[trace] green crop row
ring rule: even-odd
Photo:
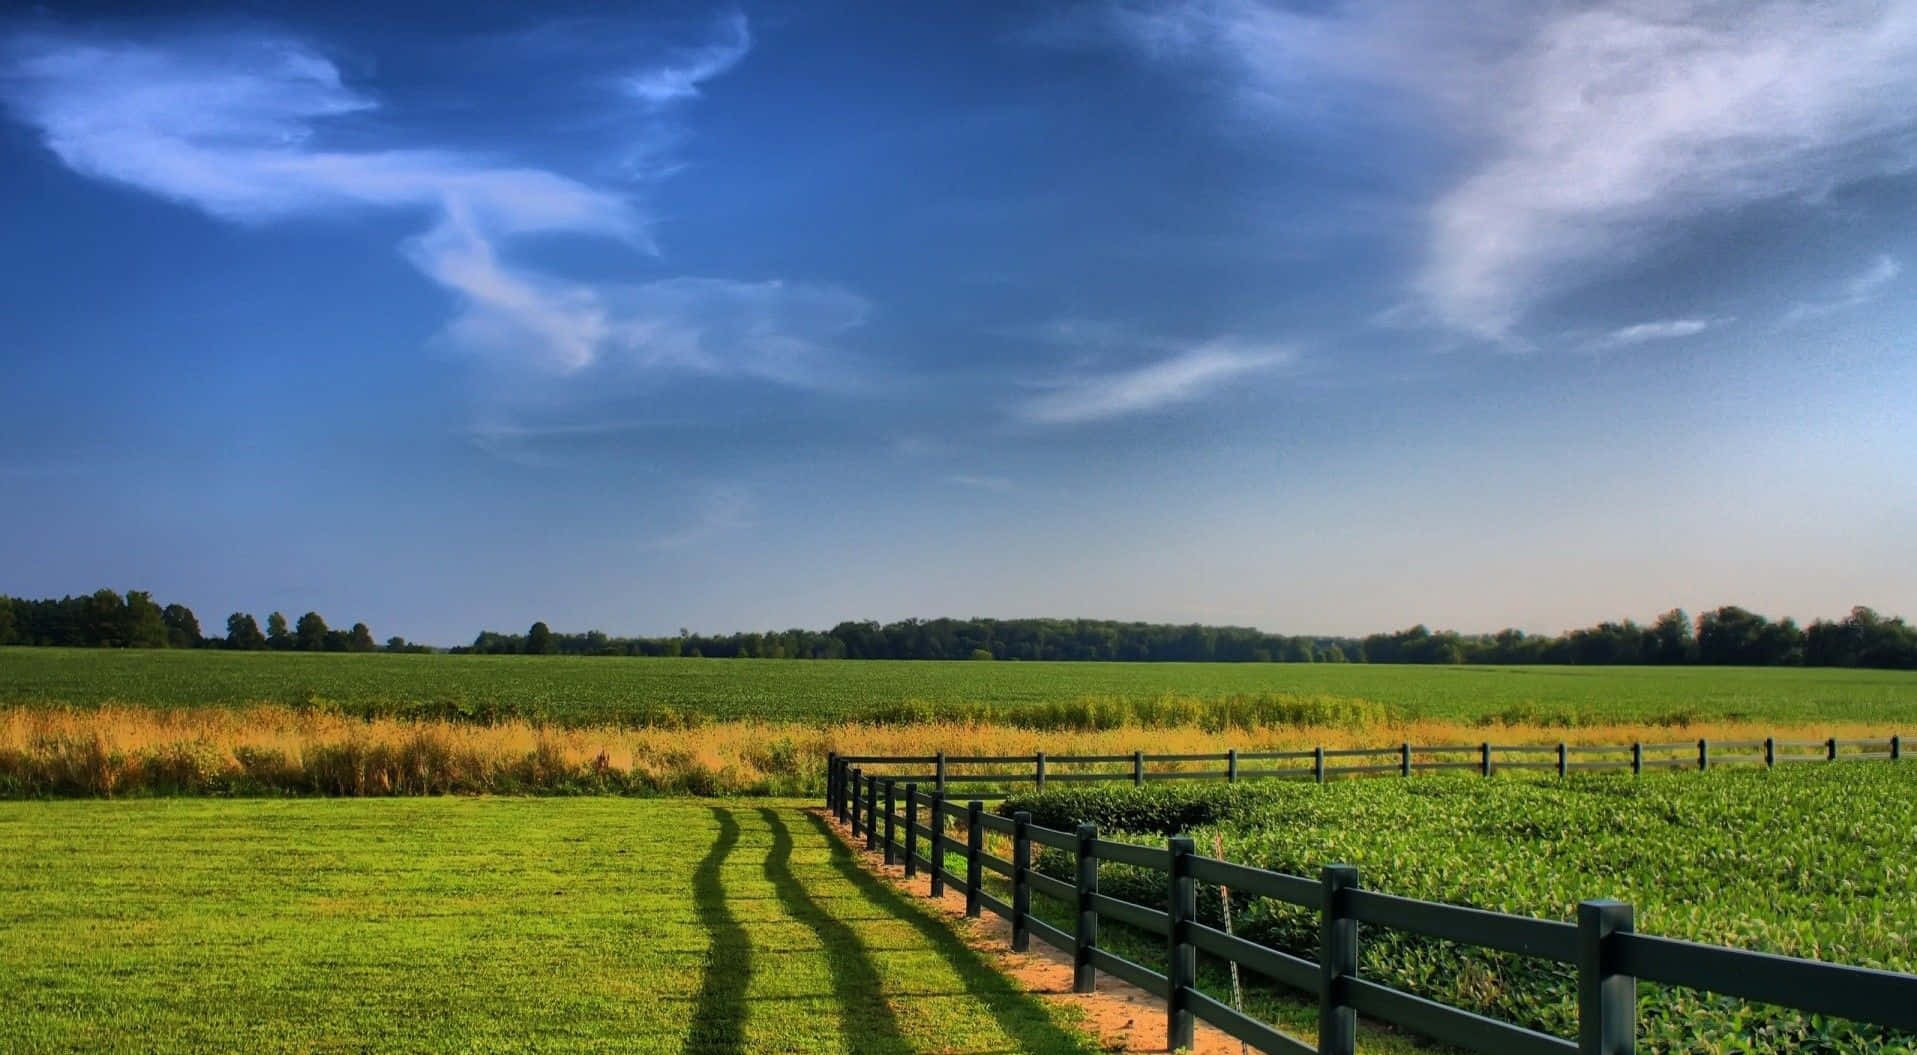
[[[1313,877],[1327,863],[1353,863],[1367,888],[1428,900],[1568,922],[1580,900],[1609,897],[1634,904],[1640,932],[1870,967],[1917,971],[1917,863],[1910,851],[1917,832],[1917,765],[1863,762],[1829,766],[1644,776],[1584,776],[1566,780],[1434,778],[1295,784],[1073,788],[1007,800],[1005,811],[1031,810],[1036,823],[1067,829],[1082,819],[1145,842],[1188,829],[1208,856],[1221,841],[1227,859]],[[1570,967],[1366,926],[1360,973],[1388,985],[1562,1036],[1576,1035],[1575,975]],[[1913,1052],[1917,1036],[1679,989],[1640,985],[1640,1050],[1712,1052]],[[1236,899],[1237,932],[1306,957],[1316,957],[1317,916],[1267,899]],[[1101,865],[1101,889],[1116,896],[1158,905],[1166,897],[1163,874],[1109,863]],[[1200,912],[1215,926],[1221,915],[1218,891],[1201,891]],[[1039,866],[1069,876],[1063,856],[1047,852]]]
[[[1416,720],[1581,726],[1619,722],[1667,724],[1731,720],[1802,724],[1917,721],[1917,675],[1912,672],[1789,668],[1452,667],[1333,664],[1024,663],[585,658],[574,657],[268,653],[0,648],[0,706],[77,706],[231,707],[271,704],[365,716],[487,721],[525,719],[571,725],[613,723],[679,727],[712,720],[865,721],[986,720],[1037,729],[1082,730],[1130,726],[1192,725],[1223,730],[1273,724],[1365,725]]]

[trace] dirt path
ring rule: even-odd
[[[862,840],[852,840],[849,827],[836,822],[822,809],[815,809],[838,838],[852,848],[866,868],[920,901],[931,903],[968,944],[990,958],[995,966],[1025,990],[1048,1001],[1068,1004],[1081,1010],[1085,1026],[1108,1052],[1166,1053],[1166,1002],[1135,986],[1100,973],[1095,994],[1073,993],[1073,967],[1070,956],[1040,941],[1031,941],[1028,952],[1020,953],[1010,950],[1010,923],[987,911],[977,920],[964,916],[964,895],[948,884],[944,896],[934,903],[929,896],[929,876],[922,874],[907,880],[902,866],[885,866],[881,853],[865,851]],[[1200,1021],[1195,1031],[1194,1055],[1240,1055],[1245,1049],[1240,1041]]]

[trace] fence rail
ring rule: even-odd
[[[1372,748],[1317,748],[1306,750],[1169,754],[1051,755],[1041,751],[1026,755],[922,756],[831,755],[827,782],[844,781],[851,769],[904,783],[913,782],[943,791],[958,784],[1000,787],[1030,784],[1041,790],[1052,782],[1131,782],[1142,786],[1146,781],[1288,779],[1324,781],[1338,777],[1392,775],[1408,777],[1421,773],[1470,770],[1488,778],[1500,770],[1573,772],[1677,767],[1703,770],[1730,765],[1774,767],[1783,764],[1900,759],[1904,750],[1900,734],[1880,738],[1805,740],[1766,739],[1616,744],[1499,745],[1488,741],[1473,745],[1400,745]],[[1185,768],[1194,764],[1221,763],[1223,768]],[[976,797],[995,800],[1004,794],[984,791]],[[1546,761],[1526,757],[1548,755]],[[1270,765],[1289,762],[1309,765]]]
[[[896,776],[866,773],[864,766],[902,762],[878,756],[835,756],[829,764],[827,810],[890,863],[901,853],[907,876],[928,870],[933,897],[954,886],[965,896],[967,916],[990,910],[1010,923],[1013,948],[1024,951],[1033,936],[1074,957],[1074,991],[1092,992],[1101,971],[1166,1000],[1168,1047],[1189,1047],[1199,1020],[1266,1052],[1354,1055],[1358,1013],[1436,1041],[1477,1052],[1627,1055],[1635,1051],[1637,979],[1917,1032],[1917,976],[1637,934],[1631,905],[1606,899],[1580,902],[1575,922],[1552,921],[1413,899],[1363,889],[1355,867],[1328,864],[1316,879],[1200,856],[1189,837],[1172,837],[1163,848],[1102,839],[1091,823],[1069,832],[1035,826],[1023,811],[1008,819],[986,811],[982,795],[960,804],[945,795],[947,757],[938,755],[930,792]],[[1360,924],[1571,965],[1577,972],[1578,1036],[1572,1041],[1450,1006],[1358,977]],[[1200,881],[1288,903],[1319,914],[1320,940],[1316,962],[1206,926],[1198,920],[1196,894]],[[1316,1047],[1199,991],[1195,966],[1200,951],[1317,998],[1320,1014]],[[1166,876],[1163,908],[1127,901],[1098,891],[1098,864],[1103,860],[1150,869]],[[1166,971],[1159,972],[1101,947],[1098,928],[1105,919],[1166,940]],[[1147,773],[1143,756],[1038,757],[1030,780],[1043,786],[1047,764],[1113,760],[1134,768],[1111,779],[1177,778],[1182,772]],[[1707,741],[1690,744],[1582,748],[1582,752],[1630,751],[1629,768],[1641,772],[1645,751],[1695,750],[1699,769],[1713,764]],[[1900,758],[1901,740],[1823,741],[1823,762],[1849,758],[1840,749],[1888,747],[1874,757]],[[1034,844],[1062,852],[1074,861],[1072,882],[1033,870]],[[1075,909],[1070,933],[1032,914],[1030,901],[1034,893]],[[1416,770],[1415,754],[1474,749],[1395,747],[1404,776]],[[1326,779],[1325,757],[1361,757],[1318,750],[1287,755],[1312,759],[1316,779]],[[1011,838],[1010,859],[985,852],[987,831]],[[1242,755],[1169,756],[1178,762],[1225,760],[1235,780]],[[1737,745],[1763,749],[1757,764],[1782,764],[1775,740]],[[986,889],[987,870],[1009,882],[1009,902]],[[969,756],[966,764],[1023,763],[1031,757]],[[1570,749],[1558,744],[1555,765],[1563,775]],[[962,876],[946,867],[955,853],[966,861]],[[1508,748],[1479,745],[1482,763],[1494,752]],[[960,822],[963,838],[948,833],[948,821]]]

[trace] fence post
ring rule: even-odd
[[[1095,845],[1098,830],[1095,824],[1084,823],[1077,826],[1076,918],[1074,961],[1074,993],[1090,993],[1094,991],[1096,971],[1092,961],[1092,950],[1097,946],[1098,918],[1093,896],[1098,889],[1098,872]]]
[[[826,776],[825,805],[828,812],[836,814],[836,787],[839,764],[836,751],[828,753],[828,768]]]
[[[1144,782],[1144,754],[1141,750],[1134,752],[1133,763],[1133,778],[1135,786],[1142,786]]]
[[[1836,761],[1838,747],[1836,738],[1832,737],[1827,740],[1827,761]]]
[[[1190,928],[1196,917],[1196,886],[1191,863],[1195,845],[1190,836],[1176,836],[1169,839],[1168,900],[1168,959],[1167,976],[1168,1050],[1175,1051],[1192,1047],[1194,1042],[1195,1024],[1189,994],[1197,985],[1196,948],[1191,942]]]
[[[982,886],[982,831],[981,818],[983,810],[983,801],[973,800],[968,803],[968,824],[966,860],[965,915],[977,918],[982,911],[979,896]]]
[[[861,824],[861,812],[860,807],[863,791],[863,782],[862,768],[854,768],[851,775],[851,783],[850,806],[852,833],[855,840],[861,836],[864,830]],[[869,817],[865,819],[869,824]]]
[[[947,764],[945,751],[941,750],[936,753],[935,762],[935,791],[941,795],[946,791],[946,774]]]
[[[883,824],[883,856],[884,864],[889,866],[895,863],[895,850],[896,828],[895,816],[896,804],[896,782],[888,778],[885,782],[885,790]]]
[[[877,816],[879,779],[876,775],[867,779],[865,831],[868,851],[876,850],[878,846],[878,821]]]
[[[1900,735],[1894,734],[1889,738],[1890,754],[1890,760],[1895,761],[1900,760],[1901,754],[1901,740]]]
[[[1012,950],[1019,952],[1025,952],[1029,945],[1028,915],[1030,904],[1030,845],[1029,836],[1030,814],[1024,811],[1014,813],[1012,888]]]
[[[905,787],[904,871],[907,878],[914,877],[917,873],[916,852],[917,848],[918,806],[917,783],[910,782]]]
[[[929,858],[931,862],[930,896],[935,899],[943,896],[944,890],[945,855],[944,820],[945,811],[944,794],[941,790],[934,790],[929,799],[931,836],[929,842]]]
[[[1480,744],[1480,766],[1481,776],[1489,778],[1492,774],[1491,745],[1488,741]]]
[[[1320,957],[1321,981],[1318,1052],[1322,1055],[1355,1055],[1356,1015],[1348,1000],[1346,979],[1356,975],[1358,968],[1358,922],[1346,914],[1340,893],[1359,886],[1357,868],[1347,865],[1329,865],[1320,873],[1323,902]]]
[[[1636,978],[1618,972],[1610,936],[1634,931],[1634,911],[1631,905],[1611,900],[1582,901],[1578,907],[1579,1055],[1631,1055],[1634,1051],[1636,1015]]]
[[[1035,755],[1035,790],[1042,792],[1045,786],[1046,770],[1045,753],[1039,750]]]
[[[1642,772],[1643,760],[1643,746],[1641,741],[1634,741],[1632,748],[1632,772],[1634,776],[1640,776]]]
[[[1411,745],[1408,741],[1401,745],[1400,754],[1400,773],[1401,777],[1409,778],[1412,774]]]
[[[1709,757],[1708,740],[1704,738],[1700,738],[1698,742],[1699,753],[1698,754],[1698,767],[1700,771],[1707,770],[1709,765]]]
[[[1227,777],[1228,783],[1235,783],[1238,779],[1238,766],[1237,749],[1228,749],[1227,756]]]
[[[1321,745],[1315,748],[1314,759],[1314,774],[1316,782],[1322,783],[1326,780],[1325,748]]]
[[[1566,777],[1568,769],[1567,763],[1568,759],[1567,745],[1561,741],[1557,744],[1557,773],[1560,779]]]
[[[1774,768],[1775,762],[1775,741],[1773,737],[1767,737],[1764,742],[1764,760],[1767,768]]]

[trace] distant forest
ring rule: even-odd
[[[1350,662],[1440,664],[1500,664],[1821,666],[1917,669],[1917,627],[1859,606],[1842,620],[1818,620],[1806,627],[1727,605],[1693,619],[1677,608],[1648,623],[1607,622],[1549,637],[1510,628],[1490,635],[1428,630],[1424,625],[1359,638],[1273,635],[1251,628],[1067,619],[948,619],[841,623],[830,630],[648,637],[613,637],[601,632],[557,633],[538,621],[523,635],[482,631],[470,645],[445,650],[453,653],[795,659],[939,659],[1162,662]],[[0,645],[364,652],[439,652],[394,636],[380,646],[364,622],[335,630],[313,611],[289,625],[283,613],[270,613],[263,631],[251,613],[231,613],[224,636],[206,636],[192,610],[177,604],[160,605],[146,592],[103,589],[85,596],[31,601],[0,596]]]

